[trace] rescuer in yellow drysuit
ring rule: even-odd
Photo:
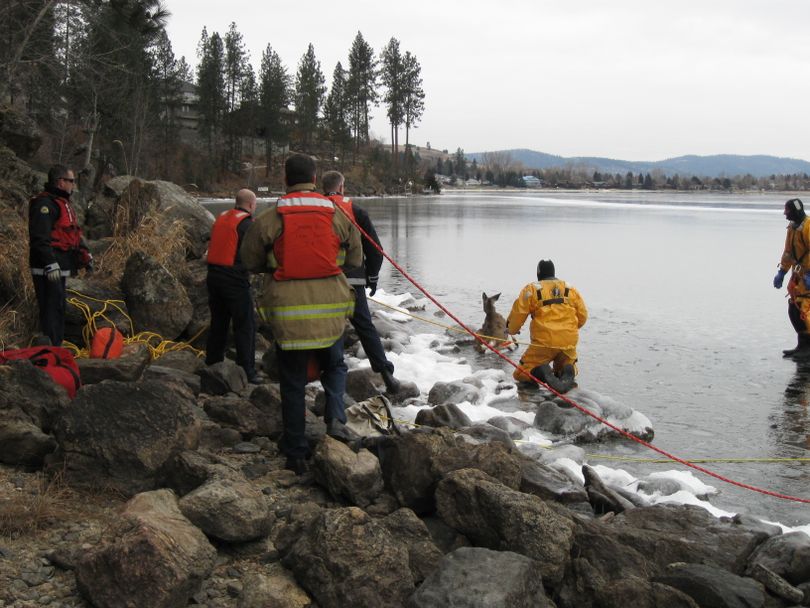
[[[810,357],[810,223],[807,219],[802,201],[798,199],[790,199],[785,203],[784,214],[789,221],[784,249],[773,283],[775,288],[780,289],[788,270],[792,271],[787,290],[790,296],[788,307],[788,316],[798,336],[797,347],[783,351],[784,357]]]
[[[555,277],[555,269],[552,260],[540,260],[537,269],[537,281],[525,286],[514,303],[507,321],[509,334],[517,334],[530,314],[532,318],[530,329],[531,344],[521,357],[520,363],[524,370],[544,381],[551,380],[550,386],[559,392],[564,392],[573,387],[576,370],[578,334],[587,319],[587,309],[578,291]],[[532,381],[526,373],[516,370],[513,375],[517,381]],[[547,370],[549,362],[552,366],[554,379]],[[544,365],[535,374],[533,370]]]

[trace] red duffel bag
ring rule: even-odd
[[[74,397],[81,384],[79,369],[70,350],[62,347],[46,346],[38,346],[22,349],[0,351],[0,365],[13,360],[27,360],[50,375],[55,382],[66,389],[71,399]]]

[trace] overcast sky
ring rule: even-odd
[[[224,36],[232,20],[242,34],[257,72],[264,47],[271,43],[292,75],[311,41],[329,87],[336,62],[348,67],[348,51],[358,30],[378,53],[393,36],[421,62],[426,97],[424,117],[410,138],[414,144],[471,152],[522,147],[564,156],[603,156],[627,160],[658,160],[686,154],[769,154],[810,160],[810,1],[806,0],[687,0],[659,2],[648,0],[498,0],[490,2],[441,0],[396,2],[364,0],[326,1],[164,0],[172,15],[167,28],[176,54],[196,66],[196,48],[203,26]],[[390,133],[382,106],[374,110],[373,132],[387,141]]]

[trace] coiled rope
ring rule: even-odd
[[[155,332],[145,331],[136,333],[131,317],[124,310],[124,301],[111,299],[103,300],[95,298],[72,289],[66,291],[76,296],[66,299],[67,303],[73,305],[81,311],[86,321],[82,331],[83,348],[66,341],[62,344],[73,352],[75,357],[82,358],[89,357],[90,345],[93,337],[98,330],[98,321],[103,320],[111,327],[117,327],[108,315],[115,311],[127,320],[129,327],[129,336],[124,336],[124,344],[144,344],[149,351],[151,359],[155,360],[168,353],[183,350],[188,350],[192,352],[198,357],[204,356],[204,351],[191,346],[190,342],[194,342],[205,330],[204,328],[186,342],[169,340]],[[101,303],[102,307],[95,311],[86,301]]]
[[[446,314],[477,341],[516,369],[522,372],[573,407],[623,436],[660,454],[669,460],[701,472],[723,482],[745,489],[766,495],[786,500],[810,504],[810,499],[793,496],[769,490],[729,478],[706,468],[677,456],[635,436],[582,406],[552,388],[532,375],[530,371],[525,369],[481,338],[426,290],[426,289],[392,258],[387,254],[353,218],[338,205],[334,205],[340,211],[381,254],[410,282],[427,298]]]

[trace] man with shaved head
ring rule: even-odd
[[[257,202],[255,193],[248,189],[242,189],[236,194],[235,207],[220,214],[213,225],[207,259],[208,265],[207,284],[211,317],[206,353],[206,365],[221,362],[224,358],[229,326],[233,323],[237,362],[244,370],[250,383],[257,384],[261,381],[255,369],[255,333],[254,308],[250,288],[249,274],[242,262],[239,252],[243,237],[252,222]]]

